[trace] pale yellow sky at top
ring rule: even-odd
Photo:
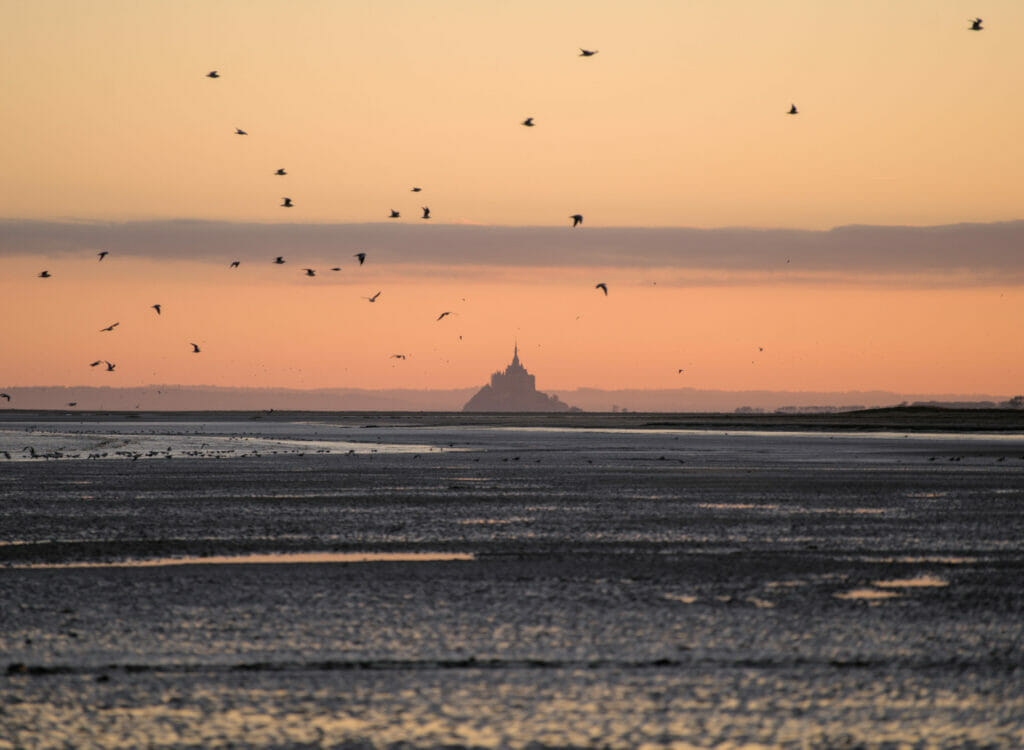
[[[851,223],[928,225],[1024,219],[1024,1],[827,2],[806,0],[423,2],[144,2],[0,0],[3,107],[0,111],[0,219],[206,219],[239,222],[383,222],[392,208],[419,231],[421,206],[430,205],[434,222],[563,227],[567,233],[616,226],[742,226],[823,229]],[[249,258],[236,273],[191,251],[173,260],[112,255],[99,264],[92,253],[8,256],[0,283],[0,310],[8,330],[0,363],[0,386],[194,384],[235,386],[448,388],[477,385],[508,360],[514,337],[541,387],[765,389],[1019,394],[1024,376],[1022,289],[1018,283],[935,283],[879,268],[881,281],[839,271],[818,283],[795,263],[767,273],[739,268],[680,275],[680,268],[500,268],[411,268],[373,254],[362,269],[349,266],[354,247],[339,247],[341,274],[302,278],[304,259],[283,246],[289,265]],[[118,362],[116,378],[87,365],[98,357]],[[569,214],[586,216],[582,229],[570,230]],[[984,18],[984,32],[967,31],[974,16]],[[600,50],[593,58],[578,57],[580,46]],[[362,299],[382,288],[379,304]],[[607,299],[592,286],[608,281]]]
[[[1014,0],[975,2],[741,2],[479,2],[41,2],[1,2],[5,102],[3,111],[4,217],[99,218],[187,217],[267,221],[377,221],[394,207],[411,221],[427,203],[438,221],[555,225],[579,210],[591,225],[780,226],[824,228],[844,223],[927,224],[1018,219],[1024,197],[1024,96],[1024,4]],[[985,17],[985,32],[967,32],[968,17]],[[296,202],[285,217],[278,204],[286,193]],[[600,50],[593,58],[577,57],[580,45]],[[791,101],[798,104],[800,116],[784,116]],[[534,129],[518,125],[527,115],[536,118]]]

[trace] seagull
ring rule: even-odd
[[[230,267],[231,268],[238,268],[240,264],[240,261],[236,260],[231,262]]]
[[[69,407],[73,407],[77,405],[77,402],[73,402],[67,402],[67,406]]]
[[[367,254],[363,252],[360,252],[353,255],[359,260],[359,265],[363,265]]]
[[[102,261],[109,253],[108,251],[99,251],[101,252],[97,253],[98,257],[98,261]]]
[[[9,402],[11,399],[10,395],[6,393],[0,393],[0,398],[4,398],[5,399]]]
[[[407,355],[401,354],[394,354],[389,358],[394,358],[404,360],[407,358]]]
[[[277,176],[283,176],[287,175],[287,173],[284,168],[280,168],[276,170],[274,174]]]
[[[248,133],[242,129],[236,127],[235,134],[238,135],[248,135]]]
[[[288,197],[283,197],[283,203],[279,205],[281,205],[281,207],[293,207],[293,205],[292,200]]]
[[[411,188],[411,192],[418,192],[422,191],[422,188],[417,186]]]
[[[583,222],[583,215],[579,214],[569,216],[573,219],[572,227],[576,227]]]
[[[315,269],[307,268],[302,269],[306,272],[306,275],[312,277],[316,275]]]
[[[341,271],[341,268],[339,267],[334,267],[330,269],[331,271],[336,272]]]
[[[430,211],[429,207],[422,207],[423,214],[421,218],[426,219],[430,219]]]
[[[436,320],[439,321],[441,320],[452,313],[451,311],[445,311],[440,314]]]
[[[974,19],[969,19],[970,23],[972,24],[969,30],[979,31],[983,30],[982,23],[982,18],[976,18]]]
[[[101,365],[102,360],[98,360],[91,363],[90,362],[90,367],[94,367],[99,365],[100,363]]]
[[[200,353],[200,348],[197,344],[193,343],[190,342],[190,344],[193,348],[192,353]]]
[[[220,77],[220,76],[217,70],[213,70],[206,74],[206,77],[215,79]]]
[[[400,218],[400,212],[393,209],[390,209],[390,214],[389,218]]]
[[[156,312],[159,316],[161,313],[161,304],[155,304],[151,306]]]
[[[609,295],[608,294],[608,290],[606,284],[602,282],[595,285],[595,289],[599,289],[603,290],[605,296]]]
[[[798,114],[798,110],[795,104],[791,104],[791,106],[790,110],[786,113],[790,115],[794,115]]]
[[[116,364],[112,363],[108,361],[104,360],[104,361],[106,365],[106,371],[108,372],[112,372],[115,370]]]
[[[375,302],[381,293],[381,291],[379,291],[371,297],[362,297],[372,303]]]
[[[585,57],[589,57],[597,54],[598,50],[588,50],[580,47],[580,56]]]
[[[528,117],[521,124],[524,126],[529,127],[533,127],[536,125],[533,121],[534,117]]]
[[[113,331],[113,329],[119,325],[119,322],[115,322],[115,323],[108,326],[102,329],[100,329],[100,332],[106,332]]]
[[[38,274],[39,279],[40,278],[51,278],[51,274],[46,270],[45,270]]]
[[[277,256],[273,262],[275,264],[284,264],[285,262],[284,258],[281,256]]]

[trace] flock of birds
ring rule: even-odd
[[[90,362],[90,367],[96,367],[104,363],[106,372],[115,372],[116,364],[104,359]],[[968,19],[970,25],[968,31],[983,31],[983,18]],[[583,215],[578,213],[568,216],[572,221],[571,228],[579,227],[583,222]],[[597,54],[598,50],[579,48],[579,57],[589,58]],[[535,117],[530,115],[521,122],[522,126],[532,128],[536,126]],[[427,206],[421,206],[421,220],[431,220],[431,209]],[[607,283],[600,282],[594,285],[594,289],[602,291],[605,297],[609,294]],[[353,255],[362,267],[367,257],[367,252],[358,252]],[[291,208],[295,205],[291,197],[284,196],[280,207]],[[99,330],[104,333],[113,332],[120,322],[115,322]],[[799,110],[795,103],[791,103],[786,115],[799,115]],[[378,291],[371,296],[362,297],[372,304],[379,298],[382,292]],[[401,218],[400,210],[390,209],[388,218],[393,219]],[[316,268],[302,268],[307,277],[316,277]],[[211,70],[205,76],[210,79],[222,78],[217,70]],[[279,168],[272,172],[274,176],[287,176],[286,168]],[[202,350],[195,342],[189,342],[193,354],[199,354]],[[37,277],[45,279],[52,278],[52,274],[47,270],[42,270]],[[236,126],[234,133],[240,136],[248,136],[248,131]],[[109,255],[109,251],[104,250],[97,253],[98,258],[101,262]],[[272,262],[278,265],[286,264],[284,256],[277,256]],[[444,311],[435,320],[440,321],[454,313],[450,311]],[[155,304],[150,307],[160,316],[162,308],[161,304]],[[240,260],[235,260],[230,263],[229,268],[236,269],[240,267]],[[391,358],[405,360],[408,355],[402,354],[392,354]],[[418,185],[409,189],[416,194],[422,192],[423,188]],[[0,393],[0,397],[10,401],[10,394]],[[332,267],[330,271],[339,272],[341,267]],[[679,368],[678,373],[682,374],[684,370]]]

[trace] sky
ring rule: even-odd
[[[509,360],[513,341],[541,387],[859,390],[1015,395],[1023,390],[1024,215],[1024,5],[1017,0],[824,3],[798,0],[428,2],[76,2],[0,0],[3,91],[0,192],[0,314],[6,320],[0,386],[166,384],[281,387],[450,388],[479,385]],[[98,358],[117,363],[115,373],[88,364]],[[980,15],[984,31],[967,30]]]

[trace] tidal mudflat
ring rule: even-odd
[[[301,415],[7,415],[0,422],[0,651],[0,747],[278,746],[367,747],[1020,747],[1024,739],[1024,432],[1003,421],[997,431],[955,431],[935,422],[716,424],[690,419],[594,416],[586,422],[485,416]]]

